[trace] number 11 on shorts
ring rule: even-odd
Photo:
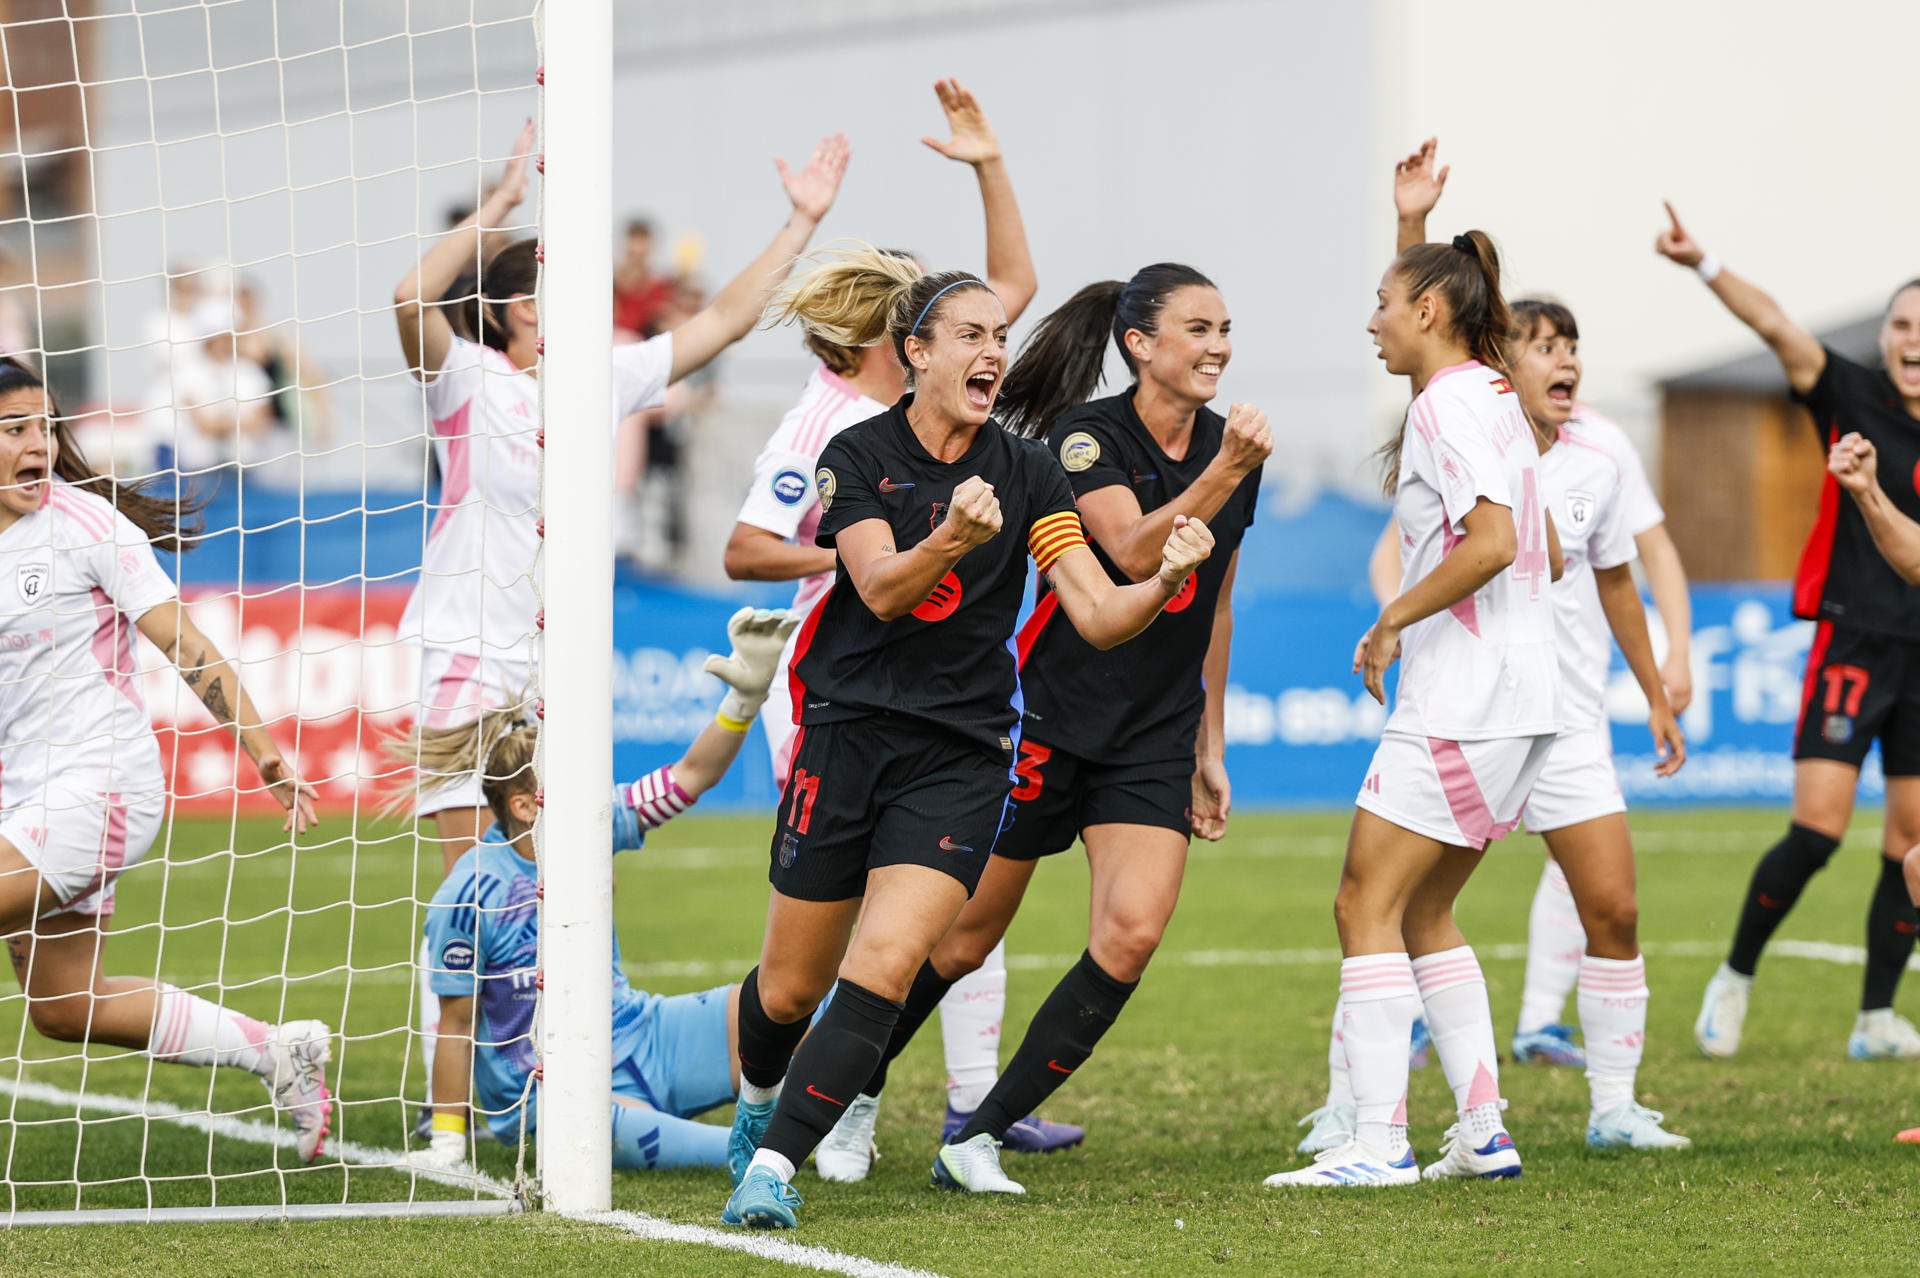
[[[795,769],[789,789],[791,797],[787,817],[787,824],[796,834],[806,835],[809,829],[811,816],[819,788],[820,776],[803,769]]]

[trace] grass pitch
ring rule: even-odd
[[[1641,1092],[1696,1148],[1669,1155],[1596,1155],[1585,1149],[1586,1083],[1575,1071],[1510,1066],[1502,1080],[1526,1174],[1520,1181],[1350,1193],[1274,1193],[1259,1179],[1297,1163],[1294,1120],[1319,1103],[1336,970],[1330,910],[1346,814],[1241,814],[1227,843],[1195,848],[1182,904],[1153,970],[1102,1048],[1046,1109],[1091,1129],[1086,1148],[1042,1159],[1008,1158],[1030,1195],[1020,1200],[966,1200],[927,1188],[942,1102],[938,1027],[931,1024],[894,1070],[880,1121],[881,1160],[867,1184],[830,1187],[804,1171],[801,1242],[947,1275],[1401,1273],[1570,1270],[1859,1272],[1910,1252],[1920,1151],[1892,1144],[1893,1130],[1920,1120],[1914,1067],[1844,1059],[1862,973],[1838,947],[1858,945],[1877,854],[1876,815],[1864,813],[1835,866],[1813,883],[1780,936],[1798,942],[1766,960],[1740,1059],[1710,1064],[1694,1051],[1689,1031],[1701,987],[1721,956],[1752,860],[1779,834],[1780,812],[1727,810],[1640,815],[1642,927],[1654,997]],[[383,827],[290,853],[271,824],[180,821],[169,846],[123,880],[109,969],[224,986],[228,1003],[268,1019],[319,1015],[346,1033],[336,1059],[337,1137],[378,1148],[402,1145],[421,1071],[409,1048],[410,962],[439,857]],[[539,1269],[721,1275],[776,1272],[768,1260],[536,1216],[501,1220],[93,1227],[0,1234],[0,1271],[466,1274]],[[130,1115],[0,1093],[4,1193],[18,1209],[444,1197],[458,1192],[359,1167],[292,1168],[270,1145]],[[636,985],[675,993],[738,979],[757,950],[765,900],[766,820],[688,816],[619,864],[616,916]],[[22,1028],[23,1006],[10,983],[0,1007],[0,1077],[97,1097],[139,1097],[271,1123],[264,1090],[249,1076],[167,1066],[104,1050],[86,1061]],[[1011,1038],[1085,942],[1085,864],[1066,855],[1044,866],[1009,939]],[[1515,838],[1495,850],[1461,904],[1461,924],[1481,952],[1503,1036],[1517,1008],[1527,907],[1541,866],[1538,842]],[[721,1174],[619,1173],[614,1206],[690,1224],[714,1225],[727,1188]],[[1438,1064],[1413,1077],[1415,1145],[1430,1158],[1450,1117]],[[513,1151],[485,1146],[484,1170],[510,1178]]]

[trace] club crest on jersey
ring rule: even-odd
[[[1567,494],[1568,509],[1570,528],[1576,532],[1584,531],[1594,515],[1597,499],[1593,493],[1581,490],[1569,490]]]
[[[823,511],[830,510],[831,503],[837,488],[836,474],[828,468],[822,467],[816,472],[815,481]]]
[[[36,603],[47,587],[50,574],[49,565],[42,563],[19,566],[16,573],[16,588],[23,601],[30,604]]]
[[[1084,472],[1097,462],[1101,453],[1099,442],[1088,432],[1075,432],[1062,441],[1059,452],[1061,463],[1064,469],[1071,473]]]
[[[808,487],[806,478],[802,473],[791,469],[779,471],[773,478],[771,484],[772,493],[779,502],[789,506],[797,504],[804,498]]]
[[[930,529],[937,531],[951,503],[939,501],[935,501],[930,504]]]

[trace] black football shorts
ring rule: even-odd
[[[998,855],[1017,860],[1033,860],[1070,849],[1083,829],[1094,824],[1125,824],[1164,828],[1191,835],[1191,789],[1194,764],[1193,755],[1150,763],[1101,764],[1046,744],[1029,735],[1020,741],[1012,797],[1011,821],[996,850]]]
[[[1819,623],[1809,655],[1793,754],[1794,759],[1828,759],[1860,767],[1874,739],[1880,740],[1883,766],[1886,776],[1920,776],[1920,673],[1914,670],[1915,644],[1897,636]]]

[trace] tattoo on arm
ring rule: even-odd
[[[235,716],[227,698],[223,680],[216,675],[208,684],[201,696],[203,703],[214,717],[223,724],[231,724],[235,722]]]

